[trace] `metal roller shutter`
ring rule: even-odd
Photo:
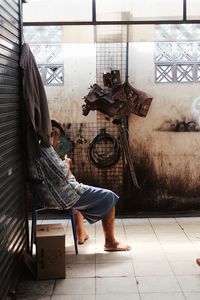
[[[25,181],[24,176],[23,147],[21,129],[21,109],[20,84],[19,61],[21,49],[21,0],[0,0],[0,299],[5,299],[22,260],[23,254],[27,246],[27,223],[25,203],[24,190]]]

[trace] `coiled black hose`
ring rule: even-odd
[[[121,152],[120,144],[118,143],[117,139],[104,131],[101,132],[101,133],[96,136],[90,144],[88,148],[88,154],[90,162],[96,167],[101,169],[103,168],[107,168],[112,166],[118,162],[120,158]]]

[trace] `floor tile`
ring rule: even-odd
[[[131,240],[136,243],[138,243],[143,242],[141,243],[150,242],[157,242],[158,240],[156,236],[153,232],[144,233],[140,232],[142,233],[135,233],[137,234],[132,233],[128,233],[126,234],[127,240],[127,241],[131,241]]]
[[[153,263],[155,268],[155,262],[156,264],[161,263],[168,262],[167,258],[163,252],[161,251],[149,251],[145,250],[147,251],[133,251],[133,253],[131,255],[135,265],[135,263]]]
[[[200,292],[196,292],[190,293],[186,292],[184,293],[186,300],[199,300],[200,298]]]
[[[138,277],[137,276],[138,286],[140,293],[161,292],[167,292],[165,293],[174,292],[181,292],[181,290],[179,285],[175,277],[173,276],[148,276],[143,277]]]
[[[51,299],[52,300],[81,300],[79,299],[84,300],[96,300],[95,297],[95,295],[86,295],[80,294],[78,295],[53,295]]]
[[[181,287],[182,291],[187,292],[200,292],[200,274],[198,275],[193,275],[181,276],[177,276],[177,280],[178,280]]]
[[[176,224],[175,225],[171,224],[156,224],[152,225],[155,232],[156,233],[181,233],[179,234],[183,233],[183,232],[180,226]]]
[[[51,296],[44,297],[42,296],[19,296],[18,298],[18,296],[13,299],[18,300],[50,300],[52,299]],[[9,300],[8,298],[7,300]]]
[[[53,280],[22,280],[19,285],[17,289],[17,294],[19,294],[31,296],[35,295],[40,296],[48,296],[52,295],[54,284],[55,281]]]
[[[141,300],[173,300],[171,299],[176,300],[185,300],[185,298],[183,294],[181,293],[173,292],[175,293],[152,293],[140,294]]]
[[[81,253],[77,255],[73,253],[66,253],[66,265],[67,263],[74,264],[83,264],[88,263],[95,264],[95,259],[96,261],[95,254],[96,253],[81,254]]]
[[[66,267],[66,277],[68,278],[77,277],[75,278],[88,277],[95,277],[95,265],[93,264],[80,264],[77,268],[77,264],[67,264]]]
[[[174,262],[189,261],[189,262],[191,261],[195,261],[196,259],[196,254],[192,253],[187,253],[187,251],[184,253],[179,253],[177,250],[176,252],[172,252],[166,253],[166,255],[169,261],[173,262],[174,260]]]
[[[130,262],[131,260],[131,255],[129,251],[125,252],[108,252],[102,251],[102,253],[96,253],[96,262],[97,264],[102,263],[113,262],[111,263],[126,262]]]
[[[57,280],[55,284],[55,289],[54,287],[53,295],[66,295],[70,294],[86,295],[86,294],[90,295],[94,295],[95,293],[95,279],[93,278],[66,278],[68,279],[61,280]]]
[[[101,295],[97,294],[95,300],[140,300],[140,298],[139,294],[133,293],[135,294],[132,293],[128,294],[115,294]]]
[[[134,265],[135,272],[136,276],[153,276],[173,275],[173,273],[169,264],[167,261],[160,261],[159,264],[155,262],[144,262],[146,263],[140,262],[135,262]]]
[[[199,223],[200,225],[200,217],[178,217],[174,219],[178,222],[177,223],[181,224],[194,223]]]
[[[104,294],[109,295],[116,294],[138,293],[136,281],[134,277],[127,277],[129,278],[123,277],[119,277],[115,278],[96,278],[96,294]]]
[[[134,270],[132,264],[125,262],[121,262],[117,263],[110,263],[96,264],[96,276],[103,277],[110,277],[119,276],[117,277],[126,276],[133,276],[134,274]]]
[[[193,259],[192,261],[173,261],[170,263],[171,267],[173,270],[174,274],[179,275],[187,275],[200,274],[200,268]]]
[[[200,229],[199,226],[200,224],[199,223],[193,224],[195,223],[192,223],[188,224],[183,224],[182,227],[184,232],[195,232],[200,233]]]
[[[147,225],[149,224],[145,225],[125,225],[125,230],[126,234],[141,233],[153,233],[153,229],[152,229],[151,225]]]
[[[126,220],[126,218],[122,220],[123,224],[126,225],[139,225],[137,224],[142,225],[150,225],[149,219],[147,218],[127,218]]]
[[[163,224],[175,224],[177,223],[175,218],[171,218],[172,217],[168,218],[149,218],[149,222],[153,225],[154,224],[160,224],[158,225]]]

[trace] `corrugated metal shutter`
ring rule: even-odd
[[[0,0],[0,299],[4,299],[12,284],[13,279],[22,260],[22,256],[27,245],[27,227],[25,203],[24,190],[23,144],[21,141],[22,136],[21,131],[21,119],[20,104],[22,101],[20,95],[20,85],[19,62],[21,47],[21,23],[20,18],[21,4],[20,0]]]

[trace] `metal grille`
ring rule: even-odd
[[[105,129],[105,131],[115,138],[120,145],[119,134],[119,130],[118,126],[113,124],[111,120],[107,118],[104,114],[97,112],[97,123],[84,123],[62,124],[65,129],[66,134],[72,141],[74,146],[73,149],[72,157],[74,161],[74,172],[78,181],[88,184],[108,188],[119,194],[122,192],[123,182],[124,158],[122,152],[120,159],[117,163],[110,167],[102,169],[94,166],[90,161],[88,154],[88,147],[95,137],[99,134],[101,129]],[[96,83],[102,87],[105,91],[110,93],[112,91],[107,87],[103,87],[103,74],[107,69],[118,70],[120,71],[122,83],[125,79],[126,67],[126,45],[125,41],[127,36],[126,27],[120,26],[98,26],[96,29]],[[110,143],[101,145],[100,149],[98,150],[108,154],[110,150]]]
[[[73,151],[71,156],[74,162],[74,173],[79,181],[88,184],[102,187],[111,189],[117,193],[121,192],[122,175],[123,165],[123,154],[118,163],[111,167],[104,169],[100,169],[95,167],[90,161],[88,154],[88,148],[90,144],[96,135],[100,133],[100,129],[105,128],[106,132],[116,137],[117,141],[119,141],[119,136],[118,129],[117,125],[113,126],[113,124],[108,121],[104,122],[100,119],[98,123],[99,124],[89,123],[63,124],[66,134],[71,140],[73,143]],[[105,149],[101,148],[101,151],[109,151],[109,148]]]
[[[23,254],[27,246],[27,224],[25,208],[24,191],[23,152],[21,140],[20,122],[20,97],[19,92],[20,84],[19,71],[20,43],[20,1],[9,0],[9,1],[4,0],[0,2],[0,8],[2,21],[0,26],[1,30],[0,49],[0,275],[0,299],[5,299],[14,279],[16,280]]]
[[[120,70],[121,81],[124,82],[125,80],[126,71],[127,35],[127,26],[98,26],[97,29],[97,33],[96,40],[97,38],[96,51],[96,78],[97,84],[103,88],[109,93],[111,92],[110,88],[105,88],[103,85],[103,75],[105,71],[114,70]],[[106,170],[98,170],[98,176],[99,184],[106,187],[111,189],[120,194],[123,184],[123,157],[121,157],[120,161],[115,165],[113,167]],[[116,138],[119,139],[119,128],[110,121],[109,123],[103,114],[98,112],[97,115],[97,124],[98,128],[106,128],[106,131],[111,134]]]

